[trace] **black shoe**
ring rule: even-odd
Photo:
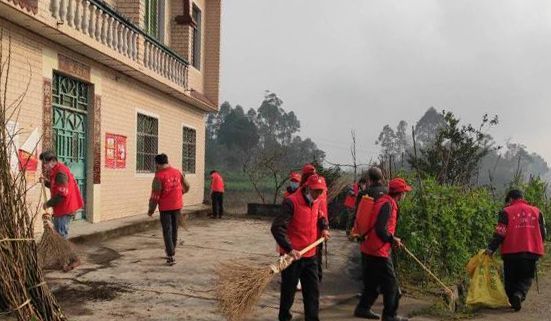
[[[522,307],[521,305],[522,299],[520,295],[518,294],[514,294],[510,299],[510,303],[515,312],[516,312],[520,311]]]
[[[398,316],[391,317],[387,316],[383,316],[381,320],[384,321],[407,321],[410,320],[406,317]]]
[[[358,318],[361,318],[374,320],[378,320],[382,317],[380,315],[373,312],[372,310],[368,309],[360,309],[356,308],[356,309],[354,312],[354,316]]]
[[[173,256],[169,256],[167,259],[166,263],[168,266],[172,266],[176,264],[175,260]]]

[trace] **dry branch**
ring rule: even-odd
[[[14,147],[14,137],[20,133],[8,133],[8,122],[18,122],[18,116],[29,86],[21,93],[17,95],[14,101],[8,102],[8,86],[10,79],[12,49],[10,36],[5,37],[4,31],[0,28],[0,196],[0,241],[0,274],[0,301],[5,314],[9,314],[21,321],[33,320],[38,321],[62,321],[66,319],[50,290],[44,281],[43,273],[38,260],[37,244],[34,240],[34,216],[27,201],[27,194],[28,188],[23,170],[16,174],[12,173],[10,164],[12,152]],[[32,76],[32,70],[29,64],[29,83]]]

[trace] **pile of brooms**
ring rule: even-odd
[[[7,91],[10,78],[11,48],[11,38],[0,29],[0,198],[0,301],[4,311],[0,313],[0,319],[5,315],[11,315],[21,321],[58,321],[66,319],[45,281],[38,257],[38,246],[34,238],[34,219],[39,209],[33,211],[27,201],[27,194],[28,190],[24,170],[17,173],[13,173],[10,166],[11,156],[13,155],[14,139],[19,133],[8,132],[8,121],[17,121],[20,108],[24,100],[27,90],[20,94],[9,95],[15,98],[8,101]]]

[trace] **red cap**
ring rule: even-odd
[[[326,185],[325,180],[324,178],[316,174],[314,174],[308,178],[305,185],[309,187],[310,189],[315,190],[324,190],[326,189]]]
[[[308,174],[315,174],[316,172],[316,168],[311,164],[307,164],[303,166],[302,173],[303,175]]]
[[[413,188],[407,184],[407,183],[404,179],[400,178],[393,178],[389,183],[389,193],[397,193],[408,192],[412,191]]]
[[[301,175],[299,173],[295,172],[291,172],[289,178],[290,181],[296,182],[300,182],[301,180]]]

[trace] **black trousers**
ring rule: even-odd
[[[175,256],[175,249],[177,245],[178,235],[179,219],[181,215],[181,210],[175,210],[171,211],[160,211],[160,217],[162,228],[166,254],[168,256]]]
[[[519,258],[507,258],[503,257],[504,265],[504,282],[506,293],[510,301],[515,294],[520,296],[523,302],[526,298],[527,294],[532,284],[535,274],[537,259]]]
[[[212,206],[213,216],[221,218],[223,215],[224,210],[223,203],[223,199],[224,193],[222,192],[212,192],[211,198],[212,202]]]
[[[298,282],[300,280],[302,288],[302,292],[304,304],[305,317],[305,321],[319,321],[319,298],[320,294],[319,290],[318,269],[318,258],[316,256],[309,258],[303,258],[293,263],[286,269],[282,273],[281,291],[279,317],[279,321],[288,321],[292,320],[291,308],[294,302],[295,295]]]
[[[323,276],[323,256],[325,243],[321,243],[317,248],[316,256],[318,265],[318,278],[320,283],[321,283]]]
[[[384,309],[383,312],[383,317],[392,317],[396,316],[399,305],[399,299],[400,299],[398,282],[396,276],[393,264],[391,258],[385,258],[372,256],[368,256],[362,253],[362,276],[364,284],[364,288],[356,310],[361,311],[369,311],[381,292],[383,296]]]

